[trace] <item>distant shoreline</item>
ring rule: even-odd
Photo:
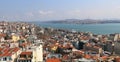
[[[47,28],[51,27],[49,28],[58,29],[70,30],[70,31],[74,30],[78,32],[90,32],[96,34],[106,34],[104,35],[109,34],[120,33],[120,28],[119,30],[120,24],[120,23],[111,23],[97,24],[73,24],[59,23],[35,23],[36,25],[42,27]]]
[[[44,23],[59,23],[72,24],[101,24],[114,23],[120,23],[120,21],[112,21],[108,20],[106,21],[96,21],[98,22],[92,21],[86,21],[82,20],[84,21],[53,21],[41,22]]]

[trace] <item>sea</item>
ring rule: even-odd
[[[73,24],[59,23],[34,23],[41,27],[46,27],[44,28],[48,27],[47,28],[62,29],[69,30],[73,30],[81,32],[90,32],[96,34],[111,34],[120,33],[120,23],[112,23],[98,24]]]

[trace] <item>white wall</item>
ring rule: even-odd
[[[40,46],[39,46],[33,50],[33,62],[36,62],[34,61],[39,62],[43,62],[43,48],[41,44]]]

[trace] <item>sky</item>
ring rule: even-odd
[[[0,20],[15,21],[44,21],[55,20],[72,19],[120,19],[120,0],[0,0]]]

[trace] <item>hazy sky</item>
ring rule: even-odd
[[[73,19],[71,18],[80,19],[120,19],[120,0],[0,0],[0,20],[5,20],[16,21],[20,20],[25,21],[23,20],[28,21],[33,21],[38,20],[42,21],[51,20],[68,19]]]

